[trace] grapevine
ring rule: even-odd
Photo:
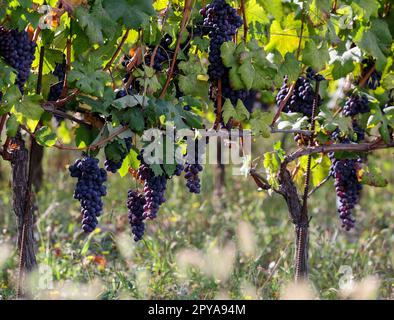
[[[328,192],[327,201],[336,198],[337,206],[322,205],[327,215],[341,222],[343,234],[363,238],[362,225],[387,218],[383,212],[367,212],[361,197],[370,197],[369,187],[384,187],[391,182],[386,173],[391,164],[386,158],[394,147],[394,129],[393,6],[387,1],[300,1],[240,1],[220,0],[198,1],[107,0],[71,1],[0,1],[0,154],[10,165],[11,190],[0,204],[5,213],[11,204],[16,218],[15,235],[11,230],[9,239],[16,239],[20,255],[18,286],[16,296],[23,297],[23,273],[36,269],[37,229],[46,221],[36,219],[33,210],[41,206],[43,194],[35,189],[35,169],[41,166],[38,149],[45,150],[48,168],[56,162],[56,172],[66,168],[75,184],[67,190],[79,203],[83,231],[87,234],[81,255],[95,256],[97,247],[91,245],[99,220],[105,231],[99,240],[130,227],[136,253],[140,256],[162,256],[161,247],[181,249],[181,236],[185,230],[201,230],[192,223],[188,229],[181,226],[198,200],[205,205],[200,212],[205,225],[202,239],[212,239],[207,210],[215,211],[215,222],[248,220],[258,227],[261,216],[248,211],[260,211],[260,205],[247,204],[250,185],[268,193],[255,198],[275,209],[276,220],[290,218],[295,232],[295,281],[308,276],[308,245],[316,239],[316,232],[308,232],[323,216],[308,198],[321,195],[318,190]],[[123,207],[117,205],[118,198],[107,198],[112,205],[111,215],[103,210],[108,184],[115,194],[123,195]],[[152,276],[173,268],[149,260]],[[153,219],[160,230],[143,241],[149,222]],[[212,150],[220,150],[215,163],[205,163],[203,157]],[[251,267],[248,260],[252,255],[240,253],[243,262],[235,268]],[[83,155],[70,165],[66,154],[72,151]],[[228,158],[234,176],[225,176],[225,162]],[[129,191],[116,190],[121,184],[112,182],[122,178]],[[150,162],[144,151],[152,149],[157,162]],[[169,235],[170,247],[162,237],[176,228],[175,236]],[[287,204],[288,216],[277,203],[279,199]],[[256,246],[262,243],[264,231],[257,234]],[[234,224],[227,230],[237,230],[237,240],[242,234]],[[177,155],[175,163],[167,158],[171,152]],[[0,245],[8,236],[8,231],[0,236]],[[201,253],[209,246],[200,241]],[[336,225],[323,224],[331,232]],[[380,155],[377,150],[392,149]],[[191,198],[195,203],[183,206]],[[0,288],[4,285],[0,271]],[[41,253],[47,251],[38,243]],[[151,255],[140,254],[147,249]],[[76,225],[70,223],[67,232]],[[213,145],[216,140],[225,143]],[[368,214],[360,214],[360,208]]]

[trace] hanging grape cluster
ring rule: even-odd
[[[110,159],[107,158],[104,164],[105,165],[105,169],[110,172],[115,173],[121,168],[123,162],[130,150],[132,146],[132,142],[131,138],[125,138],[124,140],[126,148],[126,151],[122,152],[120,156],[120,160],[118,161],[117,161]]]
[[[361,113],[366,113],[370,112],[370,110],[369,101],[367,96],[363,94],[359,94],[355,93],[350,96],[345,103],[343,110],[344,117],[345,116],[354,116]]]
[[[171,60],[173,56],[173,52],[170,50],[170,46],[173,41],[173,39],[170,35],[166,34],[165,34],[163,38],[162,38],[158,47],[157,48],[156,52],[154,52],[155,48],[155,46],[151,46],[149,49],[149,53],[145,56],[145,64],[149,66],[150,66],[152,57],[154,54],[154,58],[152,67],[157,71],[162,71],[162,65],[166,62],[171,61]]]
[[[155,219],[161,204],[163,204],[166,200],[164,196],[166,190],[167,184],[167,179],[165,175],[160,175],[156,176],[151,168],[144,161],[142,153],[138,154],[138,158],[141,162],[137,172],[138,176],[140,180],[144,181],[144,194],[146,202],[144,206],[144,218]]]
[[[23,88],[29,76],[32,63],[34,59],[34,55],[36,47],[36,43],[30,40],[27,31],[19,31],[14,29],[10,30],[5,29],[4,27],[0,26],[0,55],[4,58],[5,62],[15,69],[17,72],[17,76],[16,83],[23,94],[24,89]]]
[[[191,194],[192,193],[199,194],[201,191],[201,180],[199,174],[204,170],[202,165],[203,161],[203,157],[205,152],[206,143],[201,139],[196,139],[193,148],[194,148],[193,152],[189,152],[185,157],[186,163],[184,169],[186,182],[186,186]]]
[[[221,56],[221,48],[222,44],[228,41],[232,41],[238,30],[243,24],[243,20],[237,13],[237,11],[223,0],[214,0],[199,12],[204,17],[203,26],[205,32],[209,30],[208,34],[210,39],[209,52],[209,61],[208,74],[211,82],[210,93],[211,98],[214,100],[219,93],[223,96],[222,105],[225,99],[229,99],[235,106],[239,98],[250,112],[253,108],[256,95],[256,91],[240,90],[233,90],[230,83],[229,73],[229,69],[224,66]],[[218,89],[218,80],[221,80],[221,92],[216,92],[215,89]],[[214,108],[217,108],[216,103]]]
[[[295,86],[291,95],[283,108],[283,112],[289,113],[294,112],[301,113],[309,118],[312,116],[313,101],[314,99],[315,93],[311,83],[309,79],[301,76],[296,80]],[[288,77],[285,75],[282,86],[279,91],[276,97],[276,102],[278,106],[280,106],[289,92],[290,88],[288,82]],[[318,103],[320,106],[321,102],[320,96],[318,99]]]
[[[105,170],[99,167],[99,160],[91,156],[87,156],[77,160],[74,164],[69,167],[71,177],[78,178],[74,193],[74,198],[80,201],[81,207],[81,212],[83,216],[82,225],[82,229],[86,232],[90,233],[95,229],[98,223],[97,217],[99,217],[103,209],[103,204],[101,197],[105,196],[107,192],[106,187],[104,183],[107,179],[107,174]]]
[[[216,81],[223,77],[227,73],[227,69],[223,64],[221,57],[221,46],[224,42],[231,41],[233,36],[235,36],[238,28],[242,26],[243,22],[241,18],[237,13],[235,9],[230,6],[225,0],[214,0],[204,8],[200,12],[204,18],[203,26],[209,30],[210,43],[209,50],[209,60],[210,64],[208,68],[208,72],[211,81]]]
[[[54,101],[58,100],[61,96],[64,84],[65,77],[67,66],[65,61],[61,62],[63,63],[56,63],[54,71],[52,73],[58,80],[58,82],[54,84],[50,87],[50,89],[48,97],[48,101]]]
[[[127,203],[129,223],[130,223],[132,233],[134,236],[134,241],[138,241],[142,239],[145,231],[145,226],[144,219],[145,221],[144,212],[144,207],[146,203],[144,194],[138,192],[133,190],[129,190],[128,193]]]
[[[336,159],[333,153],[329,155],[332,162],[331,169],[331,173],[335,180],[334,186],[336,191],[338,206],[338,210],[340,218],[342,221],[342,227],[348,231],[355,227],[355,220],[352,215],[352,211],[359,200],[362,188],[362,186],[358,179],[357,172],[360,165],[360,159]]]

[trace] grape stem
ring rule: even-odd
[[[293,92],[295,87],[295,81],[289,88],[289,90],[287,94],[283,100],[280,104],[278,109],[273,119],[271,124],[271,128],[273,128],[276,122],[280,116],[281,113],[284,107],[285,107]]]
[[[191,13],[192,9],[192,0],[185,0],[185,4],[183,12],[183,16],[179,33],[176,44],[176,46],[172,62],[170,68],[168,72],[166,81],[160,94],[160,98],[163,98],[165,94],[172,79],[173,74],[177,60],[177,57],[179,52],[182,39],[183,32],[184,32],[190,20]]]
[[[222,82],[220,78],[218,81],[217,88],[218,88],[217,99],[217,108],[216,117],[214,125],[214,130],[217,130],[222,119]]]
[[[247,39],[248,29],[250,28],[248,28],[246,12],[245,5],[245,0],[241,0],[241,2],[240,9],[242,13],[244,26],[244,31],[243,40],[245,43]]]
[[[284,164],[287,164],[303,156],[308,155],[312,155],[318,153],[324,153],[344,151],[353,152],[371,152],[375,150],[383,149],[394,148],[394,142],[386,143],[378,142],[374,141],[369,143],[349,144],[343,144],[339,143],[337,144],[316,146],[303,148],[299,149],[285,157]]]
[[[362,79],[360,79],[359,83],[359,87],[362,88],[363,88],[368,80],[372,74],[376,69],[376,65],[374,64],[368,71]]]
[[[105,66],[103,70],[104,71],[109,71],[113,63],[119,54],[129,34],[129,29],[127,29],[124,34],[119,44],[118,45],[116,50],[112,56],[110,60]]]
[[[309,197],[325,184],[326,182],[330,180],[331,176],[332,175],[328,175],[327,177],[322,180],[319,184],[308,193],[308,197]]]
[[[308,130],[289,129],[279,129],[271,128],[271,133],[277,133],[294,134],[301,134],[306,136],[310,136],[314,133],[312,131]]]

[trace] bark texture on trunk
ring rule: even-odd
[[[17,137],[12,139],[12,156],[11,160],[12,174],[13,209],[16,216],[18,232],[18,247],[20,254],[20,278],[24,272],[28,272],[34,269],[36,265],[35,244],[33,229],[34,224],[32,211],[28,172],[29,162],[28,152],[25,146],[24,140],[18,135]]]
[[[31,158],[32,164],[31,171],[32,169],[31,175],[32,179],[31,179],[34,186],[35,192],[37,192],[41,189],[43,180],[43,165],[44,147],[40,145],[33,139],[32,141],[31,150]]]
[[[303,205],[296,188],[292,180],[291,174],[285,166],[282,166],[278,178],[280,186],[279,191],[285,199],[289,210],[289,214],[292,221],[295,226],[295,255],[294,260],[295,280],[298,281],[307,279],[308,275],[308,266],[309,234],[309,225],[308,216],[303,211]]]

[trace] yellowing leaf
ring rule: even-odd
[[[299,40],[298,33],[301,27],[301,22],[298,20],[294,20],[294,14],[289,14],[283,23],[285,29],[282,29],[280,22],[275,20],[272,23],[270,29],[270,40],[265,49],[269,51],[276,49],[284,56],[286,53],[295,51],[298,47]],[[304,36],[306,32],[304,29]]]

